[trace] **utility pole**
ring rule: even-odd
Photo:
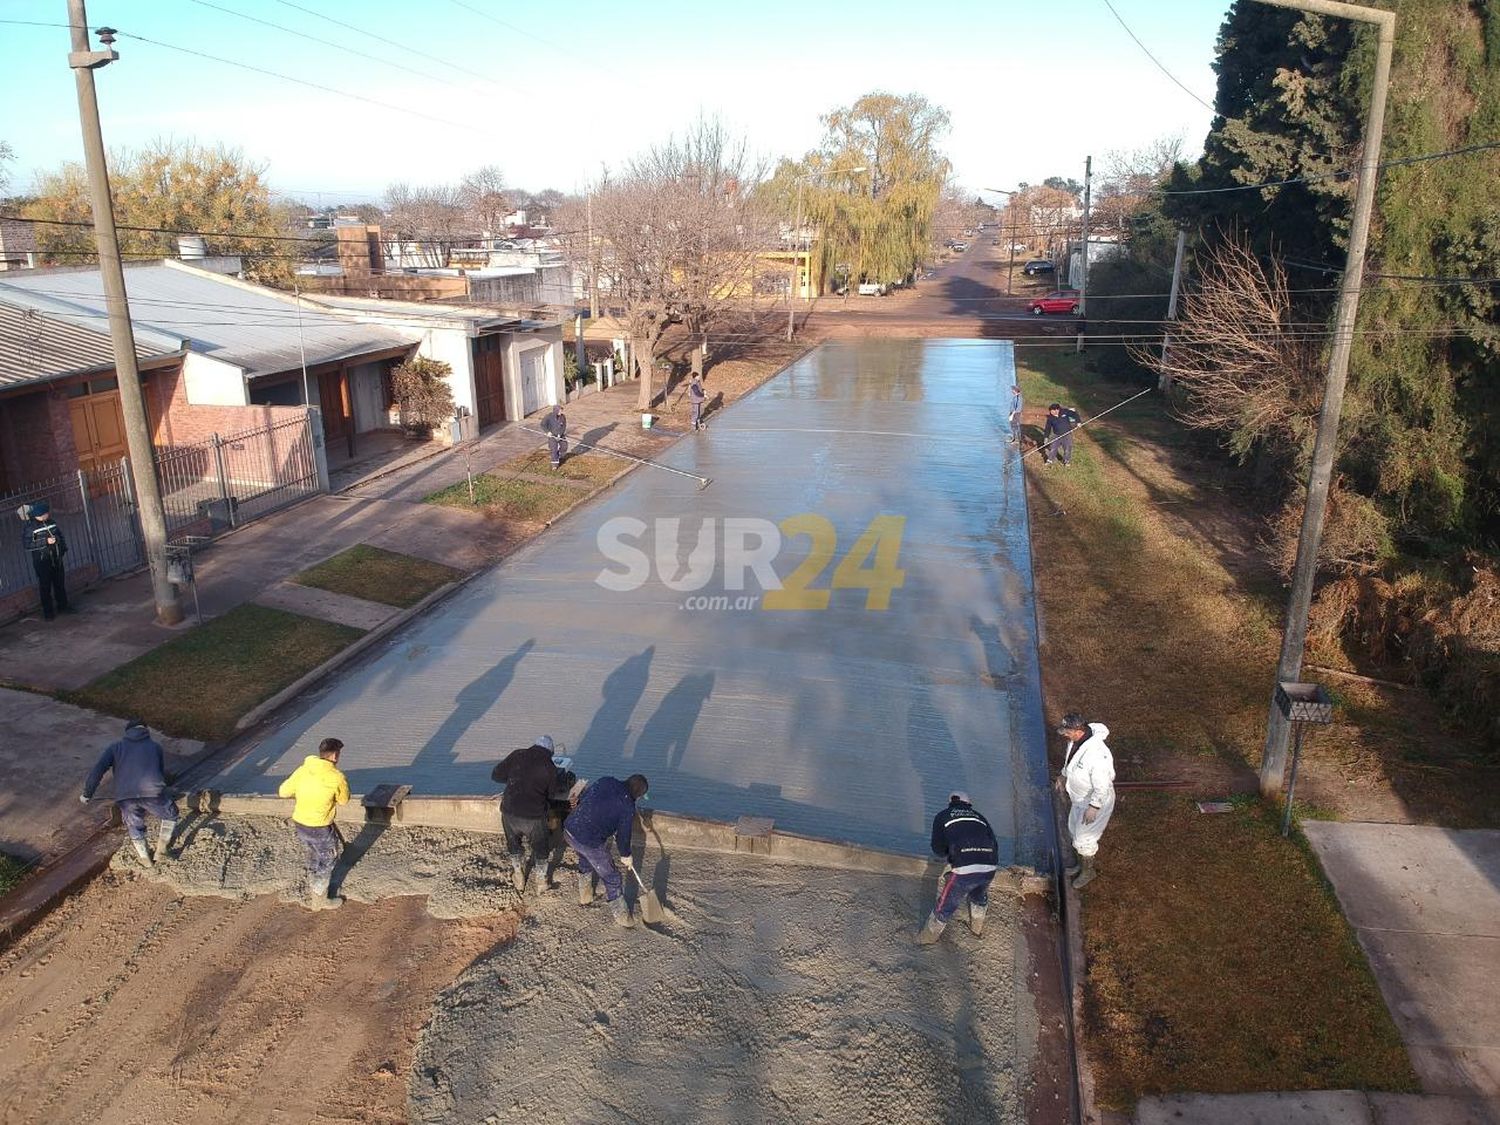
[[[787,342],[793,342],[795,329],[795,296],[801,276],[801,261],[799,255],[802,242],[802,184],[806,177],[805,173],[797,177],[796,227],[793,232],[793,266],[788,293],[788,313]]]
[[[158,622],[165,625],[177,625],[184,616],[167,573],[166,520],[155,470],[154,450],[144,403],[124,279],[96,95],[93,70],[116,60],[113,29],[100,28],[101,51],[91,50],[84,0],[67,0],[72,50],[67,58],[75,76],[95,232],[128,452]]]
[[[1166,320],[1168,324],[1164,333],[1161,356],[1163,363],[1166,359],[1170,341],[1170,323],[1176,320],[1181,277],[1185,254],[1186,229],[1179,229],[1177,233],[1175,255]],[[1172,389],[1170,376],[1164,367],[1159,383],[1159,388],[1164,394]]]
[[[1079,328],[1077,339],[1077,352],[1081,353],[1084,349],[1085,336],[1087,284],[1089,260],[1089,228],[1091,197],[1091,175],[1092,159],[1091,155],[1086,158],[1084,189],[1084,203],[1082,221],[1082,251],[1080,271],[1080,288],[1077,319]]]
[[[1393,12],[1328,0],[1260,0],[1270,5],[1376,24],[1378,29],[1377,53],[1345,268],[1341,280],[1323,402],[1320,411],[1276,680],[1297,681],[1300,677],[1319,549],[1336,450],[1338,429],[1360,297],[1365,259],[1380,162],[1384,115],[1393,52],[1395,17]],[[1280,798],[1282,790],[1290,727],[1274,700],[1274,684],[1260,775],[1260,792],[1268,799]]]

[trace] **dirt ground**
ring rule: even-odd
[[[667,883],[667,919],[660,927],[622,931],[612,926],[601,902],[580,910],[571,886],[532,906],[515,939],[474,964],[441,996],[420,1044],[410,1086],[413,1122],[635,1122],[1020,1121],[1037,1031],[1017,899],[996,892],[982,939],[956,921],[936,948],[917,947],[911,940],[931,890],[926,881],[799,867],[752,858],[678,852]]]
[[[0,1122],[94,1122],[163,1125],[178,1122],[405,1122],[406,1072],[434,995],[472,960],[510,935],[512,918],[488,917],[451,922],[435,919],[411,896],[314,915],[266,895],[246,902],[183,896],[167,885],[111,872],[59,907],[0,960]]]
[[[933,950],[911,941],[932,893],[928,880],[839,872],[695,851],[648,859],[644,876],[662,887],[665,922],[624,932],[611,925],[602,900],[580,909],[571,873],[548,895],[515,895],[497,836],[398,828],[351,839],[337,877],[350,901],[336,912],[312,913],[293,903],[301,895],[300,852],[284,822],[271,817],[200,818],[186,826],[181,861],[146,875],[123,850],[103,875],[0,958],[0,1121],[420,1121],[1022,1121],[1040,1030],[1021,901],[996,889],[983,939],[958,920]]]

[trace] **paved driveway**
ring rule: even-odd
[[[1003,400],[1013,379],[1013,352],[1004,341],[877,341],[822,346],[663,455],[664,464],[714,480],[705,490],[688,477],[644,467],[466,588],[315,697],[214,783],[229,792],[268,792],[327,734],[346,740],[345,764],[356,792],[383,781],[406,781],[428,794],[493,793],[488,771],[498,756],[544,732],[569,745],[582,775],[647,773],[655,807],[721,819],[768,815],[784,830],[912,852],[925,851],[930,818],[952,789],[967,789],[1005,840],[1010,859],[1038,860],[1045,783],[1031,576],[1022,470],[1004,440]],[[778,524],[784,540],[773,567],[788,588],[805,567],[810,602],[827,592],[827,608],[699,608],[695,598],[759,598],[774,581],[731,588],[739,568],[723,548],[726,534],[753,548],[767,524],[724,526],[731,519]],[[621,518],[644,522],[640,556],[602,555],[599,536]],[[648,575],[632,590],[605,589],[600,572],[624,575],[649,558]],[[884,610],[863,583],[892,580],[905,572]],[[885,538],[867,554],[853,548],[871,527]],[[681,516],[680,545],[657,520]],[[707,519],[715,534],[698,539]]]

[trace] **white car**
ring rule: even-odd
[[[857,291],[860,296],[882,296],[886,295],[886,288],[883,284],[871,282],[861,282],[858,286]]]

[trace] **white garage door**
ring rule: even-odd
[[[539,347],[522,352],[520,358],[523,410],[524,415],[532,414],[547,404],[545,393],[546,366],[545,361],[547,348]]]

